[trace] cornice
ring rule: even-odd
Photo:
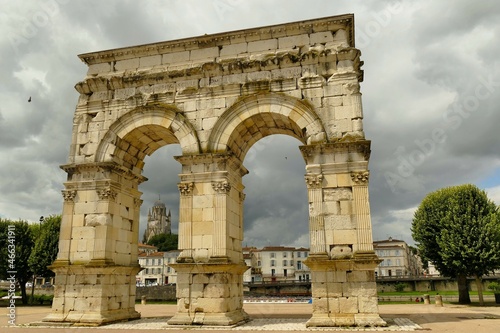
[[[288,78],[297,79],[301,76],[288,69],[292,67],[300,67],[304,65],[311,65],[318,66],[318,74],[329,79],[354,74],[361,83],[363,79],[363,71],[361,70],[360,51],[350,46],[340,50],[329,48],[319,48],[311,47],[307,50],[279,50],[268,52],[263,52],[257,57],[251,54],[241,55],[223,59],[219,58],[206,62],[178,64],[157,66],[146,71],[136,70],[125,72],[105,72],[97,76],[88,76],[82,81],[75,84],[75,89],[81,94],[88,94],[96,92],[162,84],[168,84],[167,91],[178,92],[188,88],[198,89],[207,86],[211,87],[237,83],[242,84],[254,81],[280,82]],[[333,54],[353,61],[354,71],[331,74],[322,64],[321,59]],[[267,73],[270,77],[257,79],[252,77],[256,72]],[[274,77],[274,70],[281,70],[277,77]],[[214,78],[220,78],[217,82]]]
[[[348,36],[348,42],[350,46],[354,47],[354,14],[341,15],[274,25],[233,31],[200,36],[161,42],[140,45],[80,54],[79,58],[88,65],[147,56],[177,52],[187,50],[200,49],[208,47],[221,46],[236,43],[232,40],[252,41],[260,39],[256,36],[261,36],[264,38],[276,38],[297,35],[306,33],[326,31],[328,30],[335,31],[339,29],[345,29]]]

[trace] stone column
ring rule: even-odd
[[[227,238],[228,234],[227,221],[227,197],[231,189],[231,185],[226,181],[221,181],[217,182],[213,182],[212,187],[216,194],[214,199],[213,242],[211,260],[218,261],[228,261],[227,250]]]
[[[177,313],[167,322],[172,325],[204,325],[225,326],[237,324],[246,321],[248,317],[243,310],[243,274],[248,268],[244,263],[241,251],[242,234],[242,176],[247,173],[240,161],[231,155],[221,154],[202,154],[204,155],[181,156],[176,158],[183,166],[180,176],[181,202],[179,237],[179,244],[182,252],[176,264],[170,264],[177,271],[177,298],[178,302]]]
[[[364,252],[373,253],[373,242],[369,203],[368,182],[369,174],[368,170],[363,172],[355,172],[351,173],[351,176],[353,184],[352,190],[353,198],[353,212],[357,219],[357,233],[358,237],[357,248],[353,249],[359,253]]]
[[[65,184],[66,189],[63,193],[65,200],[63,209],[64,221],[61,226],[60,249],[57,258],[50,268],[56,273],[55,280],[54,299],[51,313],[43,320],[49,322],[68,322],[81,325],[99,325],[111,322],[139,318],[140,314],[135,311],[135,276],[140,270],[137,260],[137,248],[140,196],[137,186],[143,180],[142,176],[137,176],[113,163],[90,163],[86,164],[62,166],[68,174],[68,180]]]
[[[181,252],[179,257],[179,261],[186,262],[193,262],[192,253],[192,205],[193,197],[192,193],[193,187],[193,182],[185,182],[177,184],[180,192],[179,224],[179,236],[178,245]]]
[[[323,175],[319,174],[308,174],[305,176],[306,184],[308,189],[309,207],[309,219],[310,241],[310,255],[315,256],[327,256],[324,219],[323,210],[323,197],[322,193],[323,191],[322,187]]]
[[[386,324],[378,315],[378,304],[374,270],[380,262],[373,251],[370,214],[368,200],[368,173],[369,141],[361,140],[354,142],[309,145],[300,147],[306,162],[306,180],[308,187],[310,207],[311,254],[304,263],[310,268],[312,277],[312,295],[313,311],[311,319],[307,323],[307,327],[350,326],[382,326]]]

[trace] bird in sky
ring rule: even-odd
[[[31,95],[28,100],[28,102],[31,102]]]

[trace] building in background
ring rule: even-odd
[[[143,243],[148,243],[151,238],[156,235],[163,234],[171,234],[171,214],[170,209],[167,214],[166,205],[158,200],[154,205],[148,212],[148,217],[146,229],[144,233],[143,239]]]
[[[377,277],[414,277],[423,275],[422,265],[416,253],[414,253],[405,241],[394,239],[390,237],[386,240],[374,241],[373,243],[374,249],[378,257],[383,260],[375,271]]]
[[[303,281],[310,281],[310,273],[309,268],[302,262],[308,257],[309,249],[279,246],[268,246],[261,249],[253,247],[247,247],[243,248],[243,253],[246,265],[251,267],[244,275],[244,283],[271,283]]]

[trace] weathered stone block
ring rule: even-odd
[[[303,35],[290,36],[286,37],[278,38],[278,45],[279,49],[294,48],[299,48],[305,45],[309,45],[310,43],[309,35],[305,34],[301,34]]]

